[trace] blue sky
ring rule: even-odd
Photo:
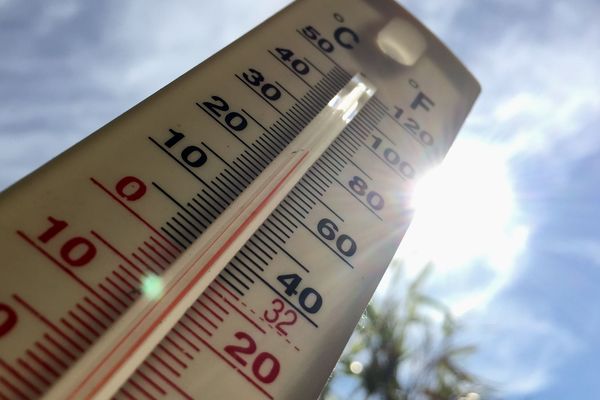
[[[508,214],[489,235],[459,235],[452,247],[469,257],[454,259],[435,273],[429,289],[448,303],[465,320],[466,336],[482,348],[470,365],[475,371],[499,383],[508,399],[541,399],[590,398],[600,391],[597,334],[600,330],[599,292],[596,285],[600,280],[599,208],[600,144],[600,45],[600,3],[596,0],[443,0],[408,0],[403,3],[450,46],[478,78],[484,90],[447,161],[464,169],[464,155],[482,154],[462,174],[474,186],[509,184],[512,203]],[[286,1],[237,2],[229,0],[214,2],[35,1],[0,0],[0,189],[5,188],[211,55],[285,5]],[[400,255],[411,261],[411,251],[418,247],[418,226]],[[482,210],[491,215],[499,211],[492,207]],[[485,196],[478,200],[492,204]]]

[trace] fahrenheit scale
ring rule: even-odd
[[[411,212],[408,202],[415,180],[445,155],[480,90],[476,80],[430,32],[392,0],[303,0],[295,3],[0,195],[0,224],[0,399],[80,399],[97,398],[138,399],[316,399],[409,224]]]

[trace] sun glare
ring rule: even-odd
[[[160,298],[163,292],[163,284],[162,279],[158,276],[152,274],[144,277],[142,281],[142,286],[141,288],[142,292],[148,299],[153,300]]]
[[[456,146],[441,166],[433,170],[418,183],[413,199],[413,206],[417,210],[407,239],[411,242],[411,250],[419,249],[417,252],[435,262],[438,269],[455,268],[480,258],[484,258],[490,263],[501,263],[509,261],[520,246],[522,238],[514,237],[512,227],[515,215],[515,200],[507,168],[506,158],[500,149],[492,145],[480,142],[464,140]]]

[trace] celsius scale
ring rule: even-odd
[[[416,181],[446,154],[480,90],[476,80],[433,34],[392,0],[303,0],[294,3],[206,61],[0,194],[0,399],[312,399],[317,398],[412,219],[409,197]]]

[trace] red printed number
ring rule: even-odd
[[[283,301],[277,298],[272,301],[273,306],[275,307],[271,310],[265,310],[263,315],[264,319],[268,322],[273,323],[277,322],[275,325],[276,329],[281,333],[287,337],[288,333],[282,326],[289,325],[293,325],[297,319],[297,315],[295,311],[289,309],[285,311],[285,305]]]
[[[80,267],[86,265],[95,257],[97,250],[90,240],[83,237],[78,236],[66,240],[60,249],[60,256],[66,263],[74,267]],[[51,226],[37,238],[40,241],[45,244],[52,240],[64,230],[69,224],[65,221],[59,220],[52,217],[48,217]]]
[[[260,381],[267,384],[275,381],[280,371],[280,364],[276,357],[270,353],[266,352],[261,352],[256,357],[252,363],[252,371],[255,377]],[[234,358],[238,362],[245,367],[248,363],[248,358],[250,357],[256,352],[257,348],[255,341],[250,335],[244,332],[236,332],[235,337],[241,341],[244,345],[228,345],[223,349]]]
[[[147,189],[145,184],[139,178],[132,176],[126,176],[117,183],[115,188],[117,193],[122,197],[129,201],[135,201],[141,198],[145,194]]]
[[[17,314],[12,308],[7,305],[0,303],[0,338],[4,336],[8,333],[13,329],[17,322]]]

